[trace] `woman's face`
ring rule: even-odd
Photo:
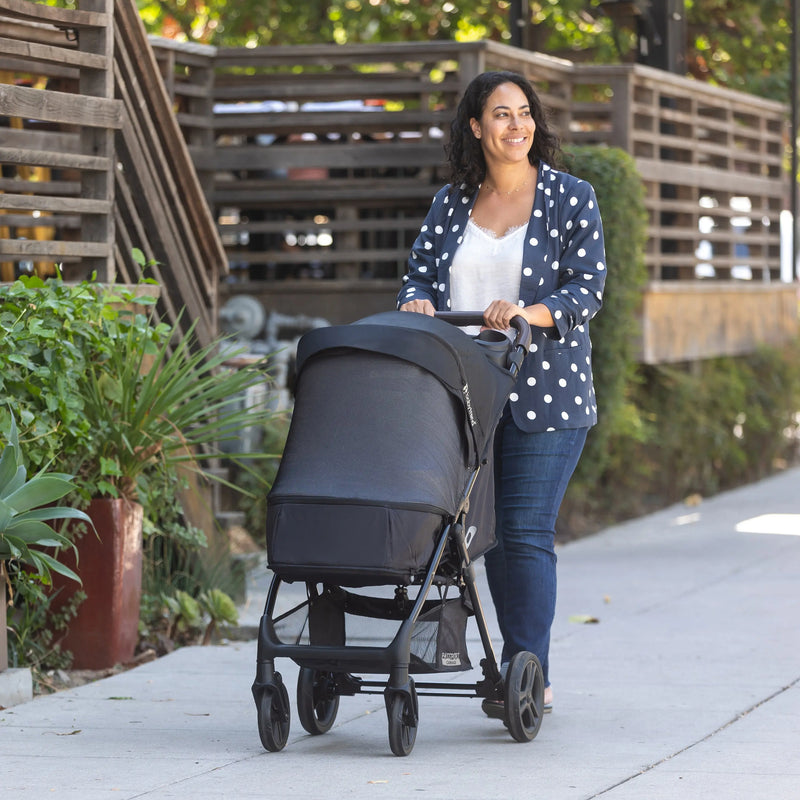
[[[469,123],[473,133],[479,140],[487,163],[514,163],[526,160],[533,143],[533,139],[536,127],[528,100],[524,92],[514,83],[508,82],[500,85],[489,95],[481,115],[480,119],[472,118]]]

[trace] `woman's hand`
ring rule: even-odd
[[[541,303],[530,306],[523,307],[505,300],[495,300],[488,306],[483,315],[486,327],[498,330],[508,330],[511,326],[511,321],[514,316],[522,316],[532,326],[544,328],[551,328],[555,323],[548,307]]]
[[[434,316],[435,312],[435,308],[429,299],[419,299],[407,302],[399,307],[399,311],[421,313],[430,316]]]
[[[520,315],[524,316],[524,311],[520,306],[505,300],[494,300],[486,309],[483,314],[484,322],[488,328],[504,331],[511,327],[511,319],[515,316]]]

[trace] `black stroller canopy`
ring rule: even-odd
[[[475,466],[483,454],[514,380],[510,373],[488,360],[481,344],[451,324],[423,314],[400,312],[384,312],[360,320],[352,325],[316,329],[305,335],[298,346],[297,369],[299,375],[307,358],[326,350],[343,347],[388,355],[416,365],[435,376],[460,402],[464,410],[469,442],[470,466]]]

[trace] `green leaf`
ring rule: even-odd
[[[41,572],[48,575],[48,569],[71,579],[82,585],[82,581],[78,574],[48,554],[43,552],[36,552],[31,554],[33,562]]]
[[[70,480],[66,480],[59,475],[40,475],[33,478],[5,498],[6,503],[20,513],[24,512],[36,507],[54,502],[67,494],[74,488]]]
[[[64,506],[47,507],[34,509],[25,512],[24,517],[29,520],[38,520],[42,521],[64,519],[77,519],[87,523],[93,526],[92,519],[82,510]]]

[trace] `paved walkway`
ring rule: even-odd
[[[254,677],[255,643],[251,641],[203,648],[189,648],[117,676],[0,711],[0,782],[3,798],[25,799],[168,798],[303,798],[385,798],[586,800],[601,797],[611,800],[798,800],[800,787],[800,468],[756,484],[712,498],[693,508],[676,506],[561,547],[559,554],[559,601],[551,656],[556,706],[533,743],[515,744],[500,723],[484,717],[476,699],[421,697],[417,744],[408,758],[396,758],[389,750],[385,709],[381,696],[342,697],[336,726],[325,736],[307,736],[294,714],[289,741],[282,753],[267,753],[260,747],[250,686]],[[255,602],[243,611],[245,625],[257,618],[266,592],[265,574],[255,576]],[[277,665],[291,688],[298,668],[285,660]],[[470,654],[477,663],[481,649],[471,624]],[[457,673],[451,680],[475,681],[474,673]]]

